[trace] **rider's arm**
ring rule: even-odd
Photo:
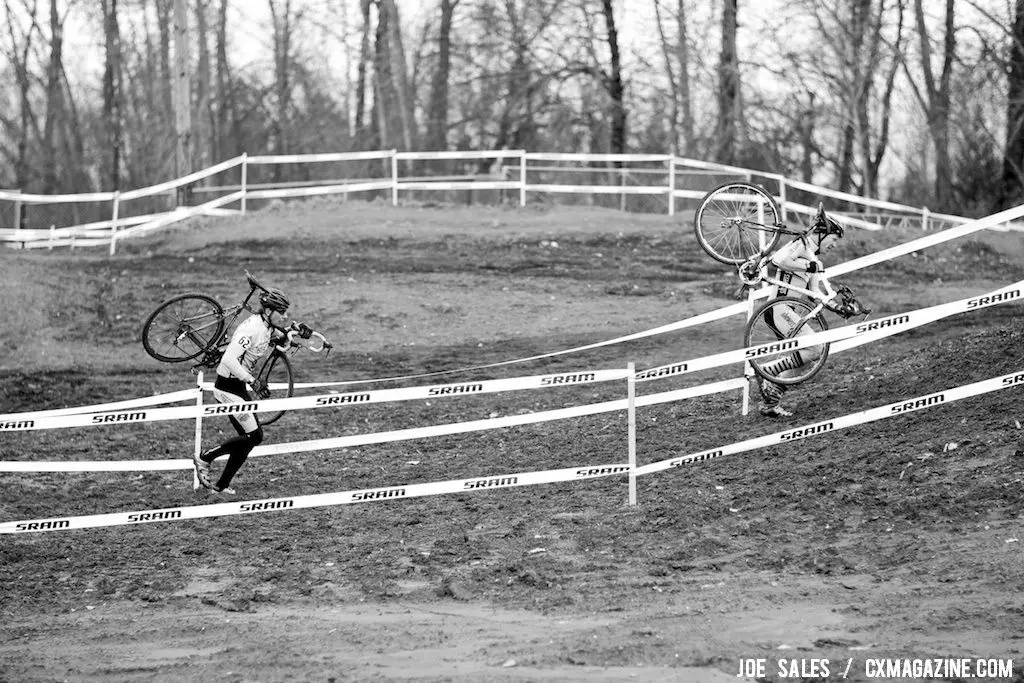
[[[245,382],[251,384],[255,379],[251,372],[244,367],[241,360],[245,352],[254,341],[252,335],[248,333],[244,324],[237,329],[223,355],[218,369],[226,370],[231,376],[241,379]]]
[[[807,249],[796,246],[792,248],[783,248],[777,251],[772,258],[772,263],[782,270],[794,273],[816,273],[824,271],[823,263]],[[799,245],[799,242],[794,242],[793,245]]]

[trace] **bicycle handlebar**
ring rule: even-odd
[[[297,323],[293,321],[286,330],[282,330],[286,333],[287,344],[279,345],[275,345],[276,349],[283,353],[294,347],[304,346],[294,341],[294,337],[297,335],[304,339],[309,339],[315,337],[320,340],[319,346],[306,346],[306,348],[315,353],[326,351],[328,354],[333,347],[332,343],[328,341],[324,335],[314,330],[303,323]]]

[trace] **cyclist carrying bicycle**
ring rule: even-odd
[[[845,234],[843,226],[825,214],[820,205],[818,212],[810,229],[797,238],[776,251],[770,258],[769,267],[774,269],[773,278],[804,289],[827,293],[828,284],[820,256],[831,250]],[[770,417],[790,417],[793,413],[781,406],[781,400],[788,388],[784,385],[760,377],[759,386],[762,399],[760,414]],[[783,376],[807,362],[816,360],[821,353],[820,347],[807,347],[781,357],[765,365],[764,369],[771,375]],[[787,336],[799,322],[800,315],[787,305],[781,305],[772,311],[775,315],[768,322],[772,329],[780,339]],[[790,289],[777,285],[772,285],[767,300],[787,295]],[[803,330],[798,334],[811,334],[809,330]]]
[[[269,388],[254,373],[257,361],[266,354],[271,343],[277,343],[284,327],[283,317],[291,304],[282,290],[269,288],[260,293],[260,309],[237,326],[219,364],[213,393],[218,403],[246,402],[252,400],[245,385],[250,385],[257,399],[263,400],[270,396]],[[263,439],[263,431],[255,413],[235,413],[228,416],[238,435],[233,437],[193,458],[197,477],[201,485],[218,493],[235,494],[234,490],[228,486],[251,452]],[[228,455],[228,459],[216,483],[212,482],[210,465],[220,455]]]

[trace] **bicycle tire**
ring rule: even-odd
[[[256,376],[272,389],[270,399],[281,398],[289,398],[293,396],[294,384],[292,367],[288,355],[274,349],[263,361]],[[279,420],[287,411],[282,411],[259,413],[259,420],[262,425],[269,425]],[[282,384],[287,386],[276,388],[272,387]]]
[[[807,300],[795,297],[786,296],[770,300],[761,305],[747,322],[744,334],[744,346],[748,348],[791,339],[803,333],[812,333],[828,330],[828,325],[820,310],[811,316],[814,307]],[[782,385],[793,385],[808,381],[820,371],[827,361],[830,344],[824,344],[798,350],[806,357],[812,349],[820,349],[820,355],[815,359],[789,371],[786,376],[772,372],[766,368],[771,362],[792,354],[793,350],[786,345],[781,345],[777,348],[767,347],[748,360],[757,376]],[[793,309],[800,317],[800,323],[787,334],[782,334],[778,328],[772,324],[776,308],[786,305]]]
[[[185,361],[196,358],[217,344],[223,334],[225,325],[224,310],[220,303],[208,295],[197,293],[185,293],[171,298],[160,304],[148,317],[142,326],[141,339],[144,348],[149,355],[159,361],[173,363]]]
[[[694,216],[694,228],[697,240],[704,251],[714,259],[724,264],[739,265],[758,253],[768,253],[776,247],[781,238],[781,210],[773,197],[761,187],[745,182],[727,182],[713,189],[704,196]],[[763,247],[759,238],[762,233],[767,236]],[[758,206],[764,206],[763,216],[758,213]]]

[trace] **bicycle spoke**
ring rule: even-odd
[[[808,302],[790,297],[784,297],[765,303],[747,323],[744,340],[747,347],[763,346],[750,361],[757,374],[778,384],[796,384],[807,380],[819,371],[826,361],[828,353],[828,343],[796,350],[790,342],[795,338],[823,331],[828,328],[823,317],[812,313],[812,307]]]
[[[698,242],[707,253],[720,262],[738,265],[753,255],[774,247],[779,239],[780,214],[773,198],[760,188],[743,182],[725,184],[714,189],[705,196],[695,215],[695,230]]]
[[[183,295],[162,304],[148,319],[143,329],[143,344],[147,351],[159,360],[173,362],[196,357],[216,342],[223,324],[222,311],[216,301],[203,295]]]

